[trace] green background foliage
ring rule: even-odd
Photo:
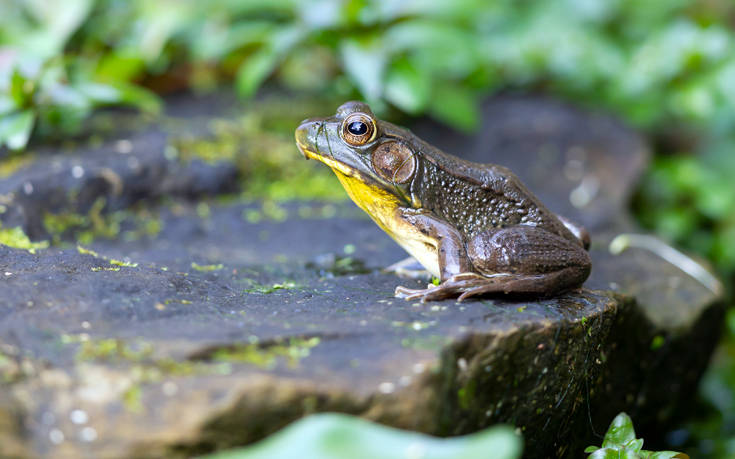
[[[708,259],[731,285],[735,274],[735,118],[735,3],[727,0],[557,0],[549,1],[479,0],[4,0],[0,6],[0,151],[23,151],[31,141],[75,135],[95,108],[128,105],[154,115],[162,108],[160,96],[176,90],[207,91],[231,84],[245,101],[266,83],[330,99],[362,98],[381,115],[397,110],[410,115],[427,115],[468,132],[478,126],[478,103],[496,91],[509,90],[548,92],[592,108],[610,110],[649,136],[656,155],[633,204],[641,223],[667,240]],[[708,436],[719,439],[708,451],[735,454],[732,401],[735,397],[735,326],[731,326],[714,368],[706,378],[703,392],[714,412],[692,427],[695,443]]]

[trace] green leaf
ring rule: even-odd
[[[642,448],[644,441],[643,439],[635,439],[630,441],[624,446],[628,449],[632,450],[636,452],[640,452]]]
[[[245,60],[239,69],[236,78],[236,86],[239,94],[243,97],[251,97],[260,86],[274,70],[278,62],[278,56],[271,47],[264,47]]]
[[[236,78],[236,86],[239,94],[243,97],[251,97],[260,86],[273,72],[277,66],[291,48],[297,44],[304,36],[305,30],[297,26],[282,29],[272,37],[271,41],[245,60],[239,69]]]
[[[342,42],[340,48],[340,56],[346,73],[366,99],[371,102],[376,101],[383,95],[383,78],[387,61],[387,56],[381,42],[377,39],[365,40],[348,39]]]
[[[0,94],[0,116],[8,114],[20,108],[15,103],[12,98],[4,94]]]
[[[90,100],[74,88],[65,84],[58,83],[54,83],[49,85],[43,92],[49,97],[51,102],[62,109],[88,111],[90,107]]]
[[[128,82],[139,76],[145,70],[145,62],[141,55],[129,50],[114,50],[101,56],[96,65],[93,78],[95,81],[106,82]]]
[[[398,23],[390,28],[386,33],[385,41],[390,44],[391,53],[406,53],[415,56],[416,60],[421,62],[422,71],[453,77],[465,77],[481,65],[481,55],[478,51],[479,41],[477,35],[473,34],[463,27],[436,20],[414,19]]]
[[[202,60],[220,59],[235,50],[251,45],[262,45],[267,43],[277,29],[275,24],[271,21],[250,20],[246,22],[230,24],[220,24],[214,21],[207,25],[208,31],[192,44],[192,51],[195,58]]]
[[[34,115],[31,109],[9,115],[0,117],[0,147],[4,144],[8,146],[11,150],[18,150],[25,147],[29,139],[34,123]]]
[[[143,88],[132,84],[122,83],[118,83],[111,86],[118,91],[119,101],[124,104],[128,104],[136,107],[141,111],[152,114],[158,114],[161,110],[161,100],[155,93]]]
[[[423,72],[406,59],[399,59],[392,64],[387,74],[385,86],[385,96],[392,103],[404,111],[411,113],[418,113],[425,108],[431,95],[431,82],[427,73]]]
[[[33,81],[28,79],[16,68],[12,73],[10,79],[9,95],[16,107],[21,108],[26,107],[30,101],[30,95],[28,89],[33,85]]]
[[[29,1],[23,2],[28,10],[42,26],[40,30],[44,37],[42,41],[43,45],[37,50],[47,57],[60,53],[63,49],[68,39],[78,28],[88,16],[93,6],[93,0],[66,0],[62,2],[54,1]]]
[[[623,446],[636,439],[633,424],[631,418],[626,413],[622,412],[615,417],[605,435],[602,446],[603,448],[608,447]]]
[[[121,101],[121,94],[117,89],[109,85],[91,82],[83,82],[75,85],[75,89],[95,104],[109,104]]]
[[[602,448],[597,450],[587,457],[590,459],[641,459],[639,455],[636,453],[626,449],[610,448]]]
[[[297,457],[307,459],[340,459],[344,458],[359,459],[377,458],[386,459],[396,459],[415,456],[425,459],[483,459],[489,457],[496,459],[520,459],[522,441],[509,426],[495,426],[475,434],[454,438],[437,438],[422,434],[387,427],[342,414],[316,414],[298,421],[253,446],[206,456],[207,459],[241,459]]]
[[[338,0],[313,0],[299,2],[298,13],[301,20],[310,28],[315,30],[322,29],[327,29],[335,27],[340,23],[342,10],[343,6],[345,2]]]
[[[432,96],[430,111],[431,115],[438,119],[464,131],[472,131],[478,127],[480,117],[478,107],[477,96],[471,91],[460,86],[443,85],[439,85],[434,92]]]
[[[643,450],[645,451],[641,451],[643,459],[689,459],[689,456],[686,454],[678,452],[668,451],[652,452]]]

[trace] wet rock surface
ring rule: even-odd
[[[612,256],[607,245],[618,233],[635,230],[624,210],[631,189],[648,156],[642,140],[612,119],[541,98],[506,96],[489,101],[484,108],[484,127],[477,136],[461,136],[425,122],[412,127],[415,132],[450,152],[478,161],[501,163],[513,169],[551,209],[587,225],[593,232],[593,274],[583,290],[551,299],[516,301],[491,298],[459,304],[452,301],[418,304],[392,298],[395,285],[418,287],[423,283],[380,272],[380,268],[405,257],[395,244],[351,203],[297,202],[279,204],[276,212],[264,212],[261,203],[202,199],[238,189],[238,170],[232,163],[180,162],[166,153],[172,137],[183,131],[206,135],[202,120],[231,113],[233,106],[183,97],[170,103],[175,123],[146,125],[100,141],[100,145],[63,151],[43,147],[32,163],[0,181],[3,227],[22,226],[33,239],[51,239],[46,214],[64,211],[88,215],[90,220],[134,208],[138,214],[121,214],[114,239],[94,238],[78,246],[63,234],[53,247],[31,252],[0,246],[0,378],[0,457],[182,457],[255,441],[306,414],[321,411],[347,412],[390,425],[441,435],[465,434],[499,422],[512,423],[524,433],[527,457],[579,456],[620,410],[628,411],[643,436],[661,434],[692,394],[718,336],[722,311],[717,294],[647,249],[634,249]]]

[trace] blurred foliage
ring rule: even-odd
[[[478,96],[502,87],[541,87],[610,107],[639,125],[655,127],[674,119],[722,133],[728,132],[735,121],[735,55],[731,52],[734,33],[728,26],[735,9],[730,2],[710,0],[643,1],[617,0],[560,0],[548,2],[449,0],[215,0],[204,2],[193,0],[5,0],[0,17],[0,82],[3,120],[0,139],[12,148],[22,148],[36,122],[41,130],[70,128],[98,105],[127,103],[153,110],[155,102],[143,89],[211,88],[221,81],[233,79],[241,95],[250,97],[271,75],[287,87],[362,97],[381,111],[392,105],[411,114],[428,113],[457,127],[470,129],[476,125]]]
[[[718,348],[700,385],[700,396],[703,402],[698,404],[695,411],[683,428],[669,434],[669,444],[690,452],[691,456],[701,459],[735,458],[735,338],[735,309],[730,309],[726,316],[726,332],[728,337]]]
[[[700,157],[690,155],[666,156],[656,158],[642,185],[635,206],[641,222],[646,226],[654,229],[665,238],[705,256],[722,272],[729,277],[735,274],[735,187],[731,178],[735,172],[735,148],[718,156],[711,155]]]
[[[292,424],[253,446],[205,456],[209,459],[299,458],[307,459],[376,458],[392,459],[418,457],[429,459],[443,459],[458,458],[473,459],[487,458],[489,453],[495,459],[520,459],[523,440],[507,426],[496,426],[475,434],[453,438],[438,438],[379,425],[348,415],[327,413],[308,416]]]
[[[690,457],[683,453],[668,451],[653,452],[642,449],[644,440],[636,438],[633,424],[631,418],[625,413],[620,413],[614,419],[604,437],[602,447],[591,446],[585,449],[585,452],[590,453],[589,459],[618,459],[622,458],[629,459],[687,459]]]

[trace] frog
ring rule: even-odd
[[[500,165],[471,162],[444,152],[413,134],[410,130],[377,118],[367,104],[359,101],[349,101],[339,107],[334,116],[305,119],[295,130],[296,145],[306,159],[315,159],[331,168],[349,196],[386,233],[438,280],[424,288],[395,287],[395,296],[410,301],[436,301],[454,298],[460,302],[472,297],[492,295],[550,297],[580,288],[591,272],[591,260],[589,255],[590,235],[583,227],[551,211],[507,168]]]

